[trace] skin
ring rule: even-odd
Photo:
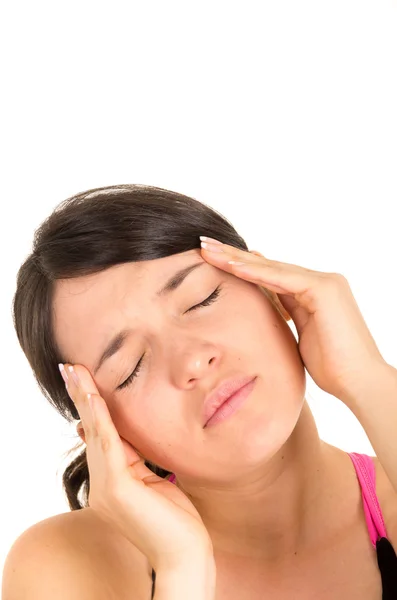
[[[219,559],[235,556],[242,563],[256,561],[273,572],[276,565],[286,565],[297,556],[312,556],[324,542],[329,520],[342,496],[329,499],[329,489],[339,488],[332,447],[319,439],[316,425],[305,397],[305,372],[294,334],[288,324],[290,318],[275,294],[213,266],[204,260],[197,249],[162,259],[120,265],[98,274],[57,282],[54,299],[54,324],[56,340],[68,363],[84,365],[92,375],[95,362],[111,334],[126,326],[137,328],[123,349],[106,362],[94,378],[100,394],[105,400],[119,435],[135,447],[140,455],[176,474],[177,483],[199,511],[213,541],[214,551]],[[230,419],[204,430],[201,416],[204,398],[226,377],[248,375],[257,376],[255,388],[243,406]],[[177,269],[199,261],[206,264],[189,275],[180,288],[164,298],[155,298],[155,292]],[[130,386],[120,391],[114,391],[131,373],[146,351],[141,370]],[[220,296],[213,304],[185,312],[208,297],[221,284]],[[84,441],[84,431],[78,432]]]

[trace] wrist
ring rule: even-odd
[[[156,579],[154,600],[187,600],[214,600],[215,596],[216,576],[216,567],[214,558],[212,554],[193,554],[187,556],[177,564],[172,567],[159,566],[156,572]]]

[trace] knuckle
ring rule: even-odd
[[[105,435],[101,435],[100,438],[100,442],[102,451],[106,454],[109,453],[111,445],[111,442],[109,438]]]

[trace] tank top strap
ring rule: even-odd
[[[382,537],[387,538],[387,533],[380,505],[376,494],[375,479],[375,468],[373,460],[369,455],[352,452],[348,453],[353,463],[361,488],[365,517],[371,541],[376,550],[376,542]]]

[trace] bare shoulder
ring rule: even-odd
[[[126,539],[98,518],[92,509],[86,508],[80,510],[56,515],[31,526],[16,539],[7,555],[3,572],[2,600],[38,598],[44,599],[56,597],[60,600],[73,597],[77,600],[96,598],[100,600],[115,598],[122,600],[145,600],[149,598],[152,585],[150,566],[146,557]]]
[[[372,457],[375,466],[376,484],[376,491],[378,499],[382,512],[386,529],[387,531],[388,537],[397,553],[397,493],[390,481],[377,456]]]

